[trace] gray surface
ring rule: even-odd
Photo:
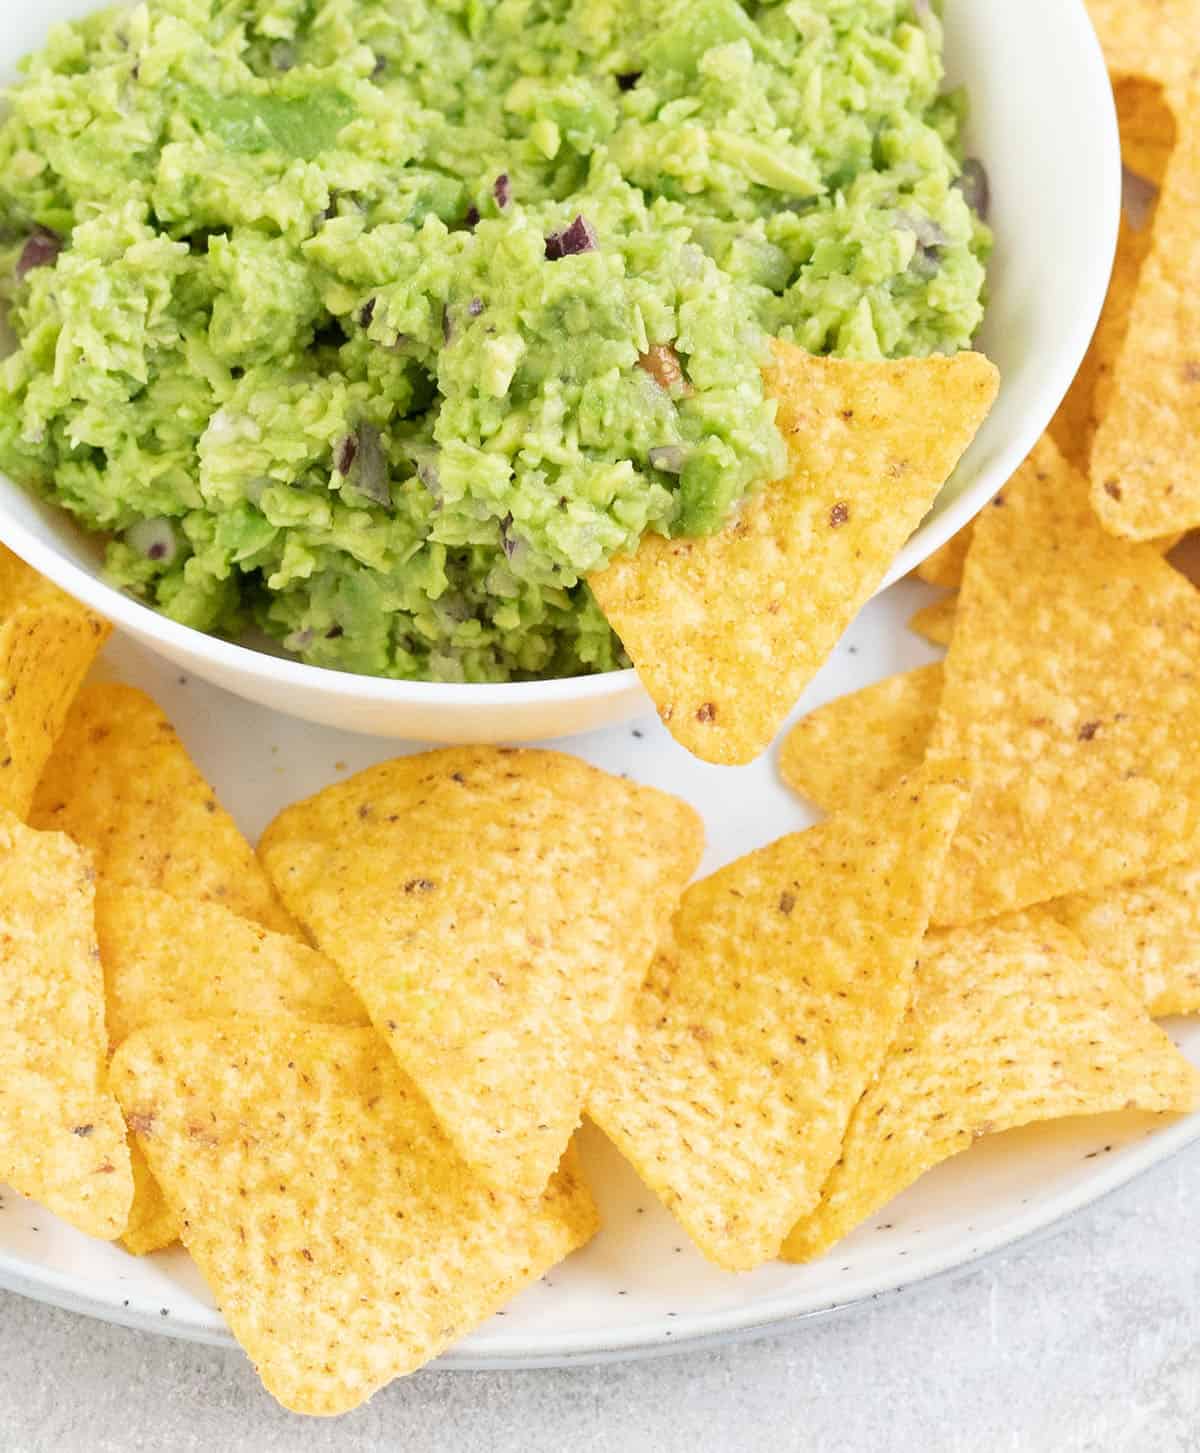
[[[238,1355],[123,1331],[0,1293],[0,1451],[11,1453],[131,1453],[142,1449],[208,1453],[400,1449],[407,1453],[592,1453],[708,1453],[712,1450],[818,1450],[822,1453],[1009,1453],[1136,1453],[1200,1449],[1200,1147],[1194,1148],[1072,1221],[1060,1234],[978,1270],[767,1341],[644,1363],[556,1372],[477,1374],[427,1372],[380,1393],[366,1409],[336,1422],[305,1422],[275,1408]]]

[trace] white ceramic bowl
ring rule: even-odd
[[[996,247],[990,273],[990,302],[980,345],[1002,371],[997,405],[929,516],[894,563],[885,587],[909,571],[972,517],[1006,480],[1044,429],[1071,381],[1093,331],[1110,274],[1119,213],[1119,143],[1111,92],[1100,51],[1081,0],[946,0],[948,68],[952,82],[967,84],[972,99],[967,149],[984,160],[990,175]],[[264,654],[175,624],[108,586],[100,576],[100,551],[57,510],[36,501],[0,475],[0,539],[57,584],[175,663],[237,694],[307,720],[377,735],[440,741],[526,740],[570,735],[632,716],[649,705],[633,671],[547,682],[481,686],[390,681],[334,672]],[[0,76],[10,76],[19,57],[40,43],[49,24],[97,8],[93,0],[43,0],[36,6],[5,6],[0,23]]]

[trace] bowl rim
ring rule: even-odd
[[[332,699],[355,699],[366,704],[502,708],[508,706],[592,701],[635,688],[638,673],[632,667],[599,674],[513,682],[481,683],[437,682],[362,675],[285,658],[178,623],[79,566],[0,508],[0,539],[31,566],[80,601],[136,637],[173,655],[203,660],[230,677],[254,677],[275,686]],[[905,543],[875,593],[881,593],[910,572],[974,518],[1016,470],[1051,419],[1082,362],[1103,307],[1118,239],[1121,185],[1120,142],[1114,95],[1099,40],[1083,0],[1073,0],[1067,16],[1078,32],[1076,60],[1098,123],[1097,145],[1108,158],[1106,188],[1096,207],[1105,225],[1086,261],[1094,305],[1076,316],[1055,354],[1038,399],[1053,399],[1051,406],[1030,411],[1029,422],[999,451],[985,475],[971,482],[933,518],[926,519]]]

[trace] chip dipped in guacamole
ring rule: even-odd
[[[0,288],[19,347],[0,367],[0,467],[105,537],[109,579],[186,625],[234,636],[256,626],[308,663],[367,674],[444,681],[493,681],[605,671],[628,663],[585,581],[649,533],[697,537],[719,530],[746,494],[780,476],[787,458],[761,374],[774,336],[814,353],[875,360],[964,349],[981,321],[987,247],[984,175],[960,148],[961,96],[942,91],[941,26],[931,0],[798,0],[776,5],[700,0],[151,0],[56,28],[12,91],[0,134]]]

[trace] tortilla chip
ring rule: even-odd
[[[1200,593],[1150,547],[1116,540],[1100,528],[1089,506],[1086,481],[1067,465],[1045,437],[1003,492],[1003,505],[980,515],[959,598],[956,627],[946,661],[941,705],[928,756],[971,760],[977,766],[976,791],[950,852],[934,918],[941,925],[966,923],[1072,892],[1097,893],[1105,884],[1137,878],[1200,854],[1200,683],[1195,672],[1200,633]]]
[[[963,570],[973,534],[974,524],[973,519],[914,569],[916,576],[929,584],[956,591],[961,583]]]
[[[816,1205],[854,1106],[873,1077],[905,1010],[914,965],[946,847],[968,794],[938,772],[918,774],[872,803],[868,815],[839,815],[742,858],[688,890],[617,1044],[588,1100],[588,1113],[674,1214],[706,1257],[732,1271],[752,1268],[776,1256],[791,1226]]]
[[[1126,168],[1139,180],[1134,184],[1144,195],[1137,210],[1122,210],[1116,256],[1106,300],[1093,339],[1072,385],[1049,427],[1054,440],[1070,463],[1081,472],[1088,473],[1097,425],[1111,407],[1114,369],[1128,330],[1131,309],[1152,239],[1156,192],[1163,184],[1168,159],[1175,140],[1175,120],[1160,86],[1141,77],[1118,77],[1113,85],[1120,125],[1122,156]]]
[[[1178,117],[1179,139],[1171,155],[1154,219],[1153,236],[1131,305],[1123,344],[1117,357],[1104,411],[1097,426],[1091,461],[1092,503],[1106,529],[1125,538],[1146,539],[1200,525],[1200,288],[1200,226],[1200,95],[1198,91]]]
[[[1136,882],[1119,885],[1093,895],[1072,895],[1049,904],[1048,909],[1080,938],[1093,957],[1124,978],[1154,1017],[1200,1012],[1200,863],[1190,862]]]
[[[173,1245],[179,1239],[180,1219],[168,1204],[135,1140],[130,1137],[128,1146],[133,1178],[133,1198],[127,1222],[119,1240],[123,1248],[135,1256],[145,1256]]]
[[[1153,79],[1176,91],[1188,88],[1200,75],[1200,7],[1195,0],[1087,0],[1087,7],[1100,40],[1110,71]]]
[[[673,797],[608,775],[569,755],[467,746],[386,762],[288,809],[267,829],[259,851],[284,900],[346,977],[468,1163],[495,1185],[536,1195],[544,1188],[578,1123],[596,1068],[703,851],[703,826],[692,809]]]
[[[801,718],[785,738],[780,755],[780,772],[786,783],[828,812],[847,810],[867,813],[876,794],[894,785],[899,778],[917,770],[923,761],[940,702],[942,669],[939,663],[881,680],[857,692],[836,699]]]
[[[956,595],[950,595],[920,608],[909,620],[909,628],[933,644],[948,648],[953,633],[956,607]]]
[[[150,697],[126,685],[106,684],[87,687],[79,696],[37,790],[31,820],[38,828],[63,830],[93,853],[97,870],[106,883],[161,889],[181,898],[211,900],[276,932],[299,934],[294,923],[284,911],[253,852],[196,767],[168,720]]]
[[[746,763],[761,753],[856,613],[879,585],[899,549],[921,520],[990,408],[997,389],[996,368],[978,353],[878,363],[817,358],[778,342],[767,388],[779,402],[778,422],[790,448],[790,474],[763,489],[720,534],[692,540],[645,536],[634,556],[615,561],[588,581],[601,607],[621,639],[671,734],[699,758],[726,764]]]
[[[113,1050],[138,1028],[167,1019],[242,1015],[269,1018],[287,1015],[311,1022],[360,1026],[369,1023],[365,1010],[328,958],[290,936],[276,934],[213,903],[181,901],[157,890],[107,887],[102,881],[96,907],[96,923],[105,976],[109,1040]]]
[[[8,810],[23,819],[28,817],[36,785],[64,725],[69,708],[94,659],[112,631],[110,625],[58,589],[0,545],[0,810]]]
[[[795,1227],[783,1250],[789,1260],[809,1260],[821,1254],[934,1165],[967,1148],[976,1137],[1039,1121],[1124,1110],[1186,1111],[1200,1103],[1200,1075],[1149,1018],[1128,987],[1047,914],[1035,911],[961,929],[930,934],[923,947],[910,1007],[880,1075],[858,1104],[817,1211]]]
[[[354,1408],[387,1382],[424,1364],[590,1238],[598,1225],[595,1208],[570,1154],[539,1202],[483,1185],[458,1158],[419,1093],[373,1030],[275,1020],[236,1019],[164,1023],[140,1031],[126,1041],[112,1063],[113,1085],[155,1175],[183,1222],[183,1238],[234,1333],[253,1360],[269,1392],[292,1411],[328,1416]]]
[[[132,1179],[122,1118],[105,1082],[106,1048],[102,977],[93,924],[93,874],[86,855],[64,835],[36,833],[6,813],[0,816],[0,1179],[88,1234],[111,1240],[124,1229],[132,1195]]]

